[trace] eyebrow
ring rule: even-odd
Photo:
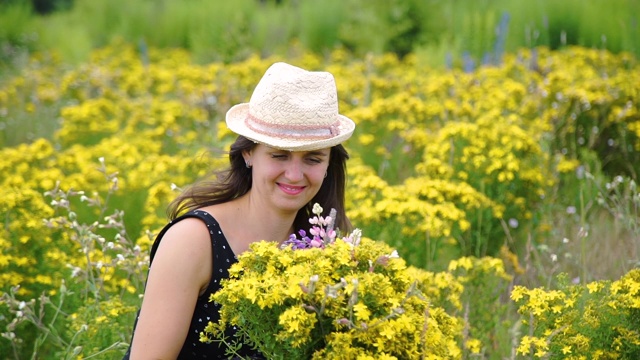
[[[330,156],[330,151],[324,152],[321,150],[314,150],[310,151],[299,151],[301,152],[306,156],[313,156],[326,157]],[[270,154],[274,154],[284,152],[293,152],[291,151],[285,150],[273,149],[273,151],[269,151]]]
[[[310,151],[305,155],[318,156],[325,157],[329,155],[329,153],[323,152],[317,150],[315,151]]]

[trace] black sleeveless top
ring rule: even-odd
[[[219,319],[220,304],[213,302],[209,302],[210,296],[220,288],[220,281],[229,277],[228,271],[231,265],[237,261],[235,256],[217,222],[210,214],[204,211],[193,210],[175,219],[165,226],[155,239],[150,255],[152,261],[163,236],[172,225],[186,218],[197,218],[202,220],[206,225],[209,231],[212,248],[212,273],[210,282],[205,292],[198,297],[187,336],[177,359],[225,359],[229,357],[225,355],[226,346],[218,342],[206,343],[200,342],[200,334],[210,321],[216,323]],[[244,358],[262,359],[259,353],[245,346],[237,352]],[[225,335],[231,340],[235,333],[234,329],[230,329]],[[123,359],[129,359],[130,347]],[[134,325],[134,331],[137,320]]]

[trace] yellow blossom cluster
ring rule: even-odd
[[[419,244],[430,238],[455,238],[464,255],[498,255],[504,239],[503,221],[508,221],[515,228],[530,226],[534,211],[564,174],[571,172],[590,159],[589,152],[595,153],[595,158],[606,159],[607,170],[616,175],[621,172],[637,175],[638,153],[632,149],[638,148],[637,126],[639,74],[637,61],[628,54],[613,55],[604,51],[573,47],[559,53],[539,48],[506,55],[501,67],[484,67],[469,73],[454,69],[445,72],[420,67],[417,59],[410,55],[402,61],[390,59],[384,62],[377,59],[365,59],[365,91],[344,92],[348,112],[368,133],[358,137],[354,147],[374,173],[381,177],[392,189],[384,191],[384,184],[377,182],[379,189],[367,187],[373,182],[367,181],[361,193],[377,191],[376,198],[386,198],[387,203],[376,201],[375,212],[371,208],[350,210],[352,217],[369,225],[370,213],[381,213],[383,217],[401,223],[383,235],[384,240],[393,241],[391,234],[401,232],[410,243]],[[441,198],[420,197],[408,187],[413,180],[431,191],[445,183],[466,194],[465,201],[457,201],[450,193]],[[411,253],[424,252],[415,246],[409,249]],[[365,231],[380,229],[374,224]],[[359,193],[356,183],[351,193]]]
[[[404,260],[393,255],[392,249],[383,243],[364,238],[356,246],[339,239],[323,248],[296,250],[290,248],[280,249],[277,244],[264,242],[252,244],[251,252],[240,255],[237,262],[230,268],[230,279],[224,280],[222,289],[210,298],[221,305],[221,323],[208,325],[203,336],[205,340],[220,340],[226,327],[238,326],[241,334],[252,341],[264,355],[271,359],[303,358],[332,359],[379,358],[396,359],[414,359],[426,356],[442,359],[460,359],[459,338],[461,327],[460,320],[451,316],[438,304],[439,298],[460,293],[460,286],[455,280],[424,272],[407,266]]]
[[[552,359],[609,359],[613,358],[632,359],[640,355],[640,331],[638,325],[638,318],[640,311],[640,269],[633,269],[617,281],[598,281],[583,285],[566,284],[559,290],[548,290],[541,288],[528,289],[521,286],[515,286],[511,294],[511,299],[519,305],[518,312],[523,315],[523,321],[530,329],[529,335],[523,337],[517,350],[519,354]]]

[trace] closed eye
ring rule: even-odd
[[[271,154],[271,158],[276,159],[287,159],[289,155],[281,154],[275,153],[277,154]]]

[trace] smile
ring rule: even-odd
[[[278,183],[279,188],[284,192],[287,194],[292,195],[296,195],[300,193],[304,190],[305,186],[300,186],[286,185]]]

